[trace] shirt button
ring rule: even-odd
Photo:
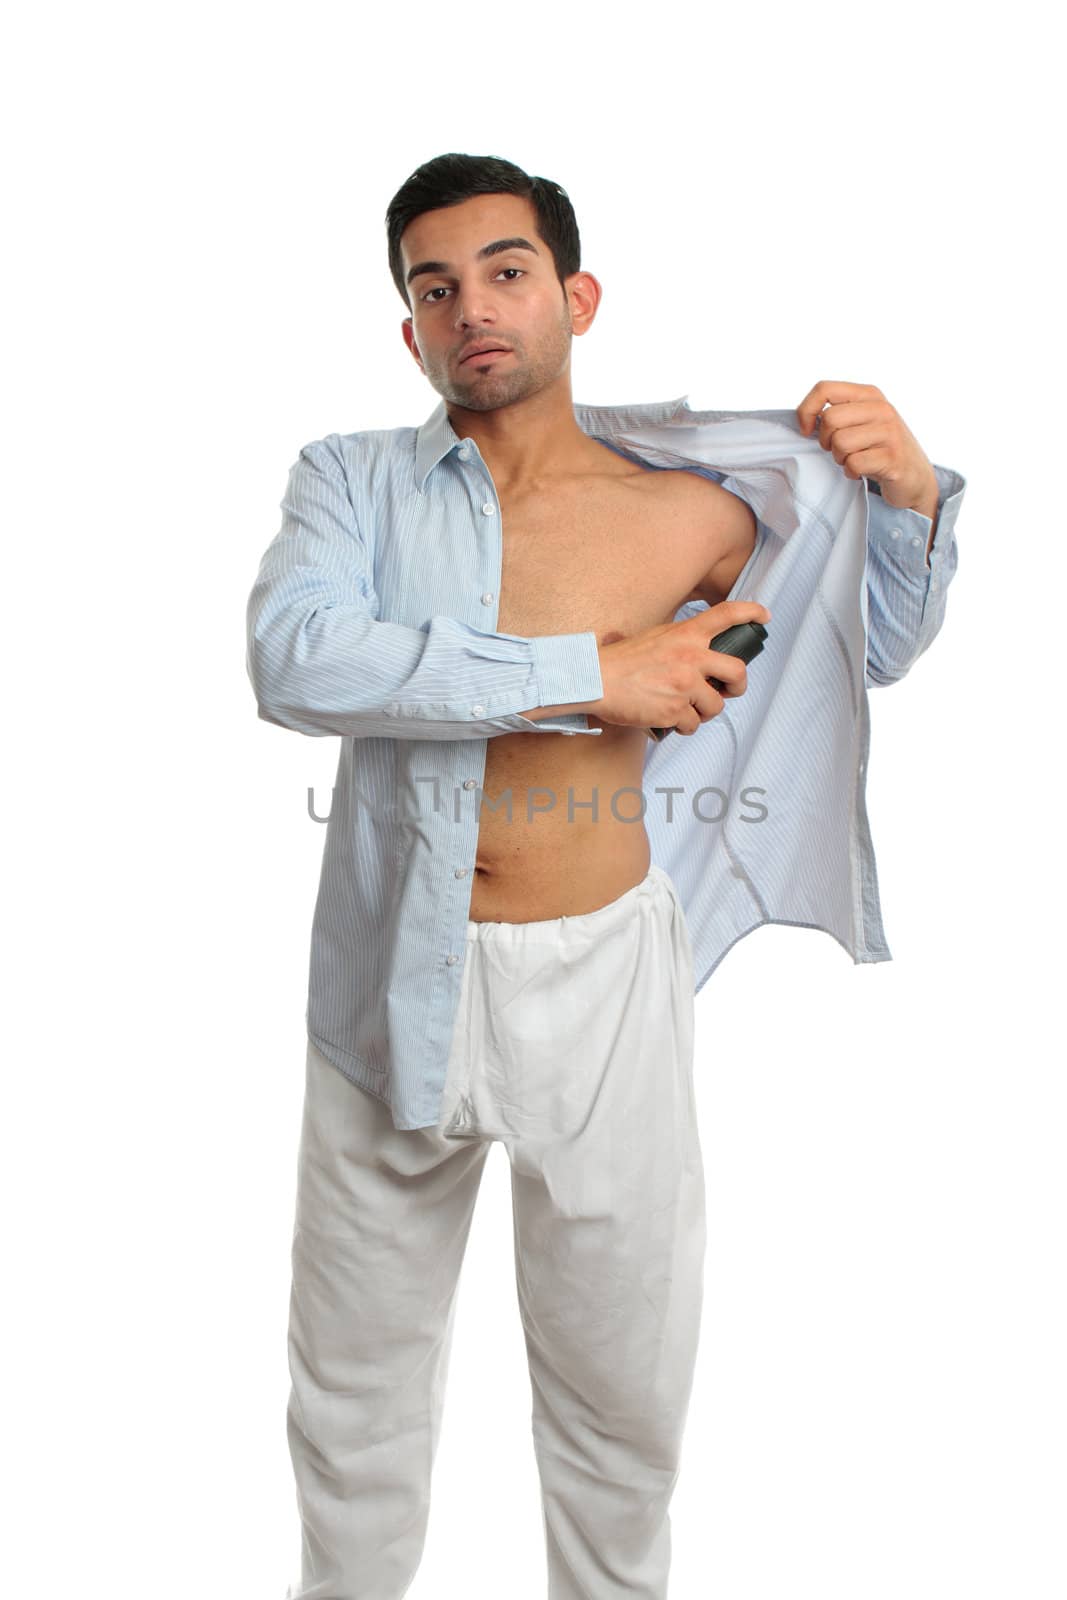
[[[892,529],[890,534],[891,538],[896,539],[901,538],[901,530],[897,528]]]
[[[468,445],[464,444],[458,449],[458,454],[461,459],[466,460],[470,458],[470,449]]]
[[[459,958],[454,954],[450,954],[446,959],[446,964],[451,966],[456,964]]]
[[[477,704],[470,708],[471,710],[471,715],[477,718],[483,717],[485,713],[485,706]]]
[[[494,594],[491,592],[486,592],[481,597],[481,601],[483,605],[490,605],[494,599]]]
[[[495,506],[490,502],[483,503],[482,510],[483,514],[490,516],[495,515]]]
[[[471,778],[466,780],[465,780],[463,785],[464,789],[470,789],[476,787],[476,780]]]
[[[911,542],[914,547],[919,547],[921,543],[921,539],[917,536],[913,536]]]
[[[454,869],[454,876],[457,878],[461,878],[465,877],[467,873],[467,869],[463,868]]]

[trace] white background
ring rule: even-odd
[[[309,784],[326,807],[339,741],[302,738],[258,721],[244,663],[244,605],[299,447],[327,433],[422,422],[437,400],[401,343],[403,307],[387,271],[384,209],[412,168],[447,149],[502,156],[567,188],[604,298],[593,330],[573,345],[574,399],[602,404],[678,398],[711,408],[790,408],[822,377],[878,384],[935,461],[965,474],[959,564],[942,633],[903,683],[873,691],[868,797],[892,963],[859,967],[824,933],[767,927],[733,948],[698,1001],[697,1081],[710,1220],[702,1343],[673,1518],[672,1600],[1061,1600],[1066,1591],[1063,985],[1055,907],[1062,902],[1062,258],[1052,246],[1063,134],[1051,48],[1027,4],[984,20],[973,7],[584,7],[395,7],[381,31],[353,6],[110,6],[25,12],[9,26],[6,94],[5,581],[9,945],[4,1089],[6,1588],[10,1594],[280,1600],[299,1569],[299,1531],[284,1429],[289,1252],[303,1078],[307,948],[324,831],[307,816]],[[541,1600],[544,1543],[513,1271],[507,1153],[491,1150],[465,1262],[425,1558],[410,1596]]]

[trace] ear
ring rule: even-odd
[[[423,366],[414,335],[413,326],[413,320],[410,316],[403,319],[401,326],[403,338],[406,345],[419,367],[420,371],[424,371]]]

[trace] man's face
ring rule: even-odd
[[[489,411],[521,400],[555,382],[568,368],[573,327],[569,298],[557,277],[551,251],[536,232],[536,213],[530,200],[510,194],[488,194],[419,215],[405,230],[401,240],[401,255],[413,315],[403,323],[404,338],[434,390],[447,401],[473,411]],[[464,359],[474,346],[498,345],[507,353]],[[486,256],[478,254],[487,246],[521,239]]]

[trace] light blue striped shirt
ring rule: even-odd
[[[247,607],[247,664],[261,719],[309,736],[340,736],[341,744],[312,931],[307,1024],[309,1037],[348,1077],[389,1104],[397,1129],[429,1128],[438,1118],[462,976],[488,738],[507,732],[599,734],[583,713],[532,721],[519,708],[592,702],[603,694],[595,631],[528,637],[495,631],[502,566],[501,507],[491,476],[474,439],[459,440],[442,400],[422,426],[329,435],[305,446],[290,470],[280,529],[263,556]],[[691,411],[686,398],[643,406],[574,406],[585,433],[650,468],[698,470],[748,502],[758,519],[756,545],[728,598],[761,601],[774,615],[763,651],[750,668],[746,691],[690,736],[650,740],[644,767],[644,819],[652,857],[673,879],[686,912],[699,994],[729,947],[766,922],[811,927],[832,934],[857,963],[889,960],[864,797],[869,738],[868,686],[897,682],[929,646],[941,625],[957,558],[954,526],[966,484],[960,473],[934,464],[941,496],[930,567],[925,559],[931,519],[889,506],[865,479],[850,479],[814,436],[802,435],[794,411]],[[675,614],[680,620],[705,606],[691,600]]]

